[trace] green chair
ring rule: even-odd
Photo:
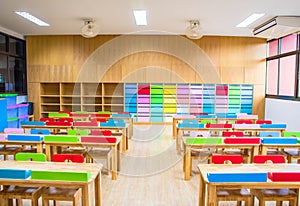
[[[31,201],[31,205],[34,206],[38,206],[38,201],[41,196],[42,192],[42,187],[26,186],[17,186],[11,185],[9,186],[4,186],[3,190],[0,191],[0,200],[1,198],[3,202],[4,201],[9,205],[13,205],[13,200],[16,199],[17,205],[22,205],[22,200],[25,199],[30,199]],[[46,160],[46,155],[42,153],[17,153],[16,156],[16,161],[36,161],[45,162]]]

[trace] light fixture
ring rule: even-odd
[[[200,39],[203,35],[201,31],[200,24],[199,20],[191,20],[189,21],[190,25],[186,28],[185,32],[186,36],[191,39]]]
[[[27,12],[21,11],[15,11],[15,13],[24,18],[40,26],[49,26],[49,24],[39,19],[31,14]]]
[[[147,14],[146,10],[133,10],[134,18],[135,16],[136,25],[141,26],[146,26],[147,24],[147,18],[146,14]]]
[[[81,35],[86,38],[90,38],[94,37],[99,34],[98,33],[99,27],[95,24],[93,19],[83,19],[84,21],[84,26],[81,27]]]
[[[237,25],[235,26],[238,27],[246,27],[254,22],[266,14],[262,13],[255,13],[251,15],[243,21]]]

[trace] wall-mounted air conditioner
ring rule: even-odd
[[[292,33],[300,31],[300,16],[277,16],[266,22],[265,22],[253,29],[253,34],[258,37],[270,39],[274,38],[278,38]]]

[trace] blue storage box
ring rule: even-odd
[[[7,124],[8,122],[8,128],[18,128],[18,117],[14,118],[12,118],[8,119]]]
[[[262,124],[261,123],[260,128],[286,128],[286,124]]]
[[[29,135],[23,134],[25,135],[15,134],[8,134],[7,137],[8,140],[11,141],[42,141],[43,139],[43,137],[38,135]]]
[[[18,117],[18,106],[14,105],[16,106],[8,106],[7,109],[7,118],[14,118]]]
[[[18,115],[19,117],[22,116],[28,115],[28,104],[19,104],[17,105],[18,109]]]
[[[14,106],[16,105],[17,95],[18,94],[1,94],[0,96],[6,99],[7,105],[8,106]]]
[[[276,137],[278,138],[274,137],[275,138],[271,137],[265,137],[261,139],[261,143],[264,144],[297,144],[297,138],[281,137]]]
[[[11,179],[26,179],[30,177],[31,175],[31,170],[15,169],[10,169],[0,168],[0,178]]]
[[[207,176],[209,182],[267,182],[267,173],[208,173]]]

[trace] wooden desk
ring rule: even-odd
[[[197,118],[193,115],[174,115],[173,118],[172,125],[173,131],[172,129],[173,139],[175,139],[176,138],[178,134],[177,131],[177,124],[179,121],[192,119],[196,119]]]
[[[209,132],[213,131],[215,132],[216,131],[230,131],[233,129],[231,128],[185,128],[187,127],[183,128],[179,128],[176,126],[177,129],[176,144],[177,153],[180,154],[181,154],[181,142],[182,134],[180,137],[180,131],[184,132],[185,131],[211,131]]]
[[[0,145],[4,145],[4,147],[8,145],[13,145],[30,146],[36,146],[37,150],[37,153],[43,153],[43,141],[12,141],[4,140],[0,140]]]
[[[117,170],[120,169],[121,161],[120,152],[122,139],[117,137],[117,142],[115,143],[92,143],[72,142],[44,142],[46,149],[46,153],[47,161],[51,161],[52,156],[53,152],[56,147],[68,146],[72,147],[85,147],[102,148],[106,148],[104,147],[111,148],[112,150],[112,180],[116,180],[117,178]]]
[[[240,164],[242,165],[226,164],[222,165],[218,164],[199,164],[198,168],[200,172],[199,202],[198,206],[217,206],[216,197],[216,192],[217,188],[224,189],[235,189],[245,188],[250,189],[273,188],[289,188],[300,189],[300,182],[273,182],[269,180],[266,182],[216,182],[210,183],[206,175],[209,173],[235,173],[239,172],[243,173],[270,172],[300,172],[300,164]]]
[[[184,156],[183,160],[184,176],[184,180],[190,180],[191,170],[191,149],[207,148],[222,149],[246,149],[249,151],[250,155],[250,160],[253,161],[253,159],[254,155],[258,155],[259,153],[259,148],[260,144],[216,144],[212,145],[206,144],[188,144],[188,146],[185,142],[185,140],[183,140],[184,146]]]
[[[82,205],[87,206],[94,205],[90,200],[95,200],[95,205],[97,206],[101,206],[101,173],[102,165],[98,164],[82,163],[67,163],[45,162],[31,162],[9,161],[1,161],[0,168],[20,169],[39,170],[67,171],[91,172],[91,179],[87,182],[62,181],[44,180],[33,180],[29,178],[27,179],[4,179],[0,178],[0,185],[34,186],[51,187],[74,188],[82,188]],[[90,190],[90,186],[94,185],[94,189]],[[92,195],[91,191],[95,191]]]

